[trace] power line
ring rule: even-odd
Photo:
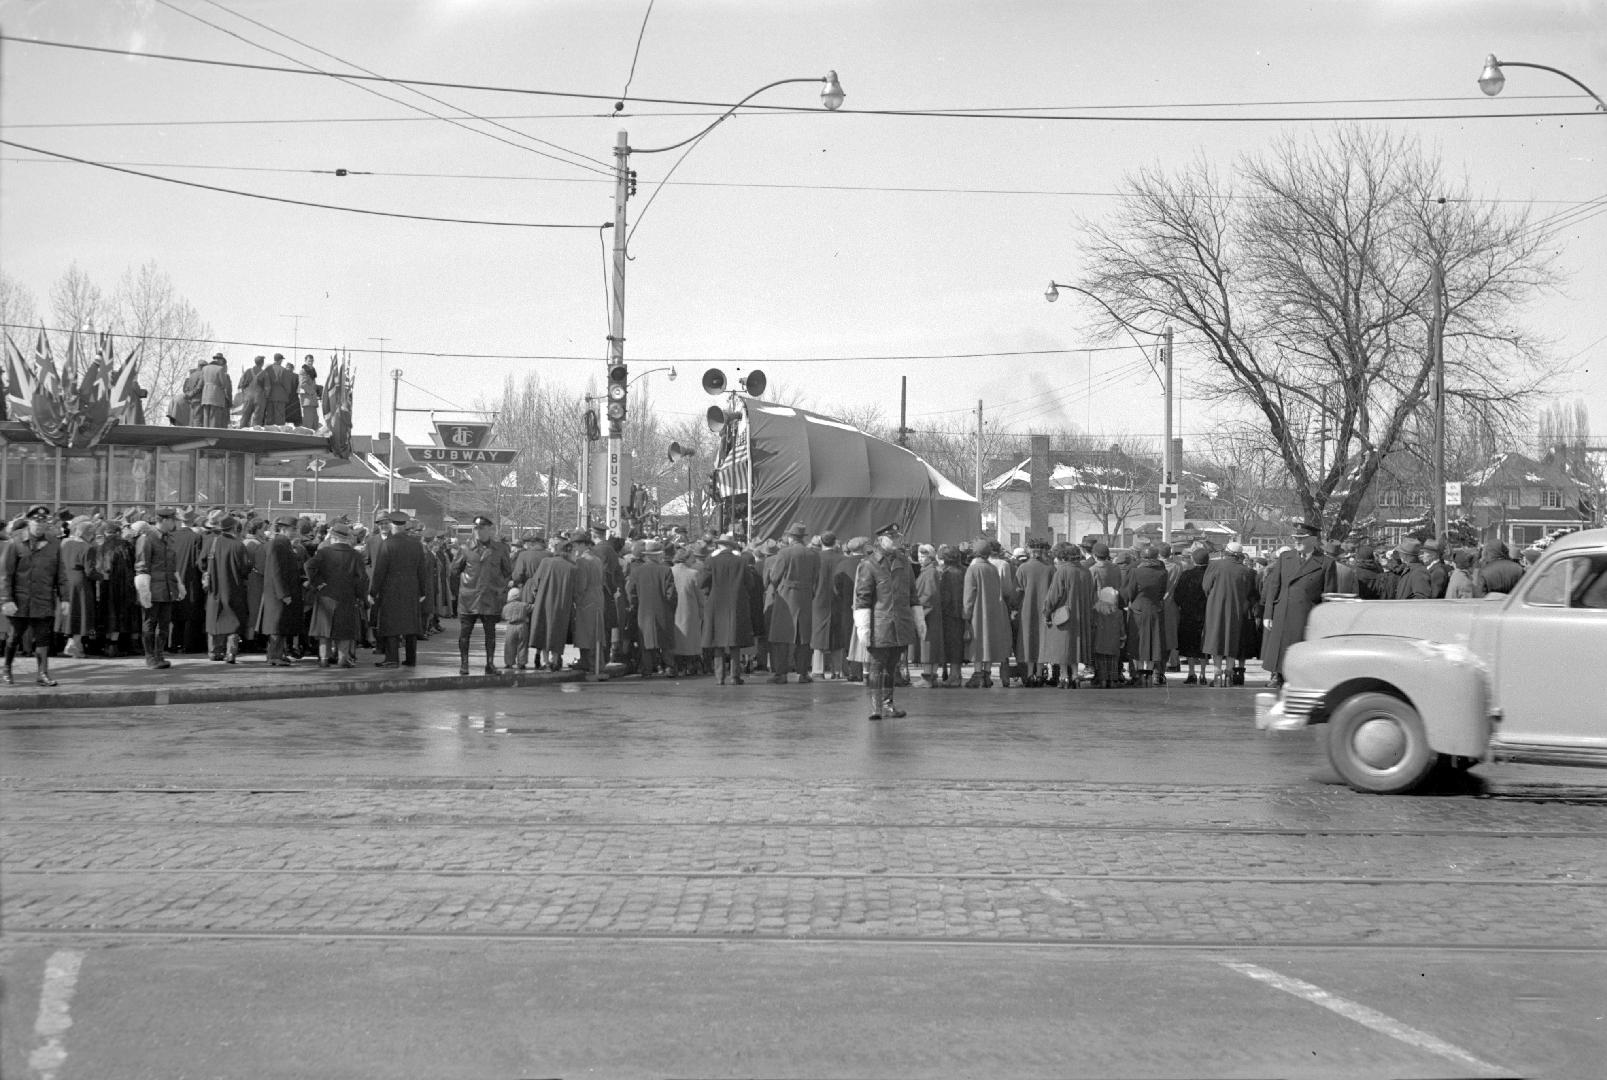
[[[1449,113],[1191,117],[1181,116],[1088,115],[1047,112],[964,111],[955,109],[838,109],[838,115],[884,116],[986,120],[1091,121],[1153,123],[1272,123],[1528,119],[1599,115],[1596,111],[1490,112]],[[0,40],[19,44],[272,73],[392,83],[396,85],[591,100],[614,100],[611,95],[573,91],[559,91],[435,80],[330,73],[314,70],[165,54],[18,37],[0,34]],[[689,106],[718,109],[729,108],[729,104],[690,99],[644,98],[636,99],[650,104]],[[814,109],[753,104],[754,111],[815,113]],[[1484,104],[1481,98],[1467,98],[1467,102]]]
[[[616,103],[615,112],[621,112],[625,101],[629,96],[629,89],[634,77],[645,33],[654,5],[654,0],[649,0],[641,25],[633,54],[628,76],[623,90],[620,96],[621,100]]]
[[[270,54],[300,65],[311,72],[346,81],[355,88],[435,119],[447,122],[471,132],[560,163],[593,171],[606,171],[606,163],[589,159],[564,147],[545,141],[503,124],[494,125],[526,139],[547,145],[573,157],[584,158],[581,162],[561,158],[473,127],[456,118],[445,116],[357,82],[348,81],[342,73],[325,71],[295,57],[252,40],[243,35],[177,6],[170,0],[155,0],[161,5],[211,28]],[[260,21],[233,11],[216,0],[203,0],[225,12],[347,66],[356,68],[366,75],[390,81],[373,71],[281,32]],[[476,119],[483,119],[441,99],[409,87],[402,88]]]
[[[380,217],[458,224],[524,228],[566,229],[595,228],[593,224],[537,223],[458,218],[375,210],[295,199],[205,184],[168,177],[95,161],[27,145],[0,138],[0,144],[67,161],[120,173],[187,187],[284,204]]]

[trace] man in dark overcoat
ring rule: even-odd
[[[156,526],[141,533],[135,547],[135,587],[139,602],[144,611],[142,617],[142,638],[146,666],[155,669],[168,669],[172,665],[163,655],[171,629],[174,606],[185,598],[186,590],[172,538],[177,532],[178,512],[170,507],[156,511]]]
[[[285,365],[283,353],[275,353],[271,364],[264,368],[259,380],[263,395],[264,415],[263,426],[285,424],[287,417],[286,413],[288,402],[295,389],[295,376],[289,367]]]
[[[655,674],[662,665],[665,651],[673,649],[675,628],[674,615],[677,602],[677,593],[672,569],[663,562],[663,543],[657,540],[647,540],[644,545],[643,556],[627,579],[628,606],[635,612],[641,645],[640,672],[645,677]]]
[[[1415,538],[1407,536],[1396,546],[1402,565],[1397,578],[1394,599],[1409,600],[1433,598],[1433,584],[1427,568],[1421,560],[1422,543]]]
[[[49,673],[49,655],[55,619],[67,611],[69,583],[67,567],[60,553],[60,542],[54,531],[49,507],[35,504],[26,511],[26,528],[0,546],[0,609],[11,622],[11,632],[5,644],[3,682],[13,684],[12,665],[19,644],[25,636],[30,638],[37,664],[36,684],[49,687],[57,685]]]
[[[1294,548],[1283,552],[1269,568],[1264,587],[1264,625],[1267,631],[1262,648],[1262,665],[1270,675],[1272,688],[1282,687],[1282,658],[1289,646],[1304,639],[1306,624],[1312,609],[1322,601],[1323,593],[1334,591],[1335,581],[1332,560],[1319,552],[1320,526],[1312,522],[1298,522],[1293,529]]]
[[[479,621],[483,627],[486,675],[500,674],[495,665],[496,628],[513,570],[512,561],[505,545],[495,537],[493,519],[481,513],[473,518],[473,536],[451,564],[450,571],[459,581],[457,614],[460,626],[459,633],[460,675],[469,675],[469,653],[475,621]]]
[[[218,533],[211,539],[203,571],[206,611],[206,630],[211,642],[210,660],[236,663],[240,643],[240,634],[249,625],[248,586],[253,567],[253,557],[240,538],[240,520],[227,514],[218,521]]]
[[[241,405],[240,428],[262,425],[264,418],[264,384],[262,378],[266,356],[259,355],[254,358],[253,366],[245,368],[242,372],[236,387]]]
[[[574,537],[561,545],[559,552],[539,563],[533,577],[524,585],[522,595],[530,607],[529,646],[546,658],[549,671],[560,671],[565,648],[568,643],[576,613],[575,584],[576,569],[572,557],[576,545],[589,546],[591,538],[578,530]],[[600,666],[583,653],[588,672],[595,673]],[[602,603],[600,597],[591,596],[593,602]],[[601,612],[594,612],[594,618],[601,619]]]
[[[771,683],[785,684],[789,670],[797,670],[800,684],[810,682],[814,595],[820,571],[820,560],[817,552],[806,545],[807,529],[799,522],[793,525],[786,534],[786,545],[764,564],[764,581],[769,592],[770,608],[768,632],[772,669]]]
[[[752,568],[737,552],[741,544],[732,532],[726,532],[715,541],[717,549],[706,562],[699,575],[699,587],[705,598],[705,614],[702,647],[714,650],[717,676],[721,685],[726,683],[728,671],[736,685],[744,682],[739,650],[753,646],[752,599],[749,595]]]
[[[377,667],[394,668],[398,666],[399,645],[403,647],[401,666],[416,667],[418,637],[423,633],[422,602],[429,592],[429,556],[417,538],[408,532],[409,515],[398,510],[383,518],[389,533],[380,545],[372,569],[369,592],[376,609],[375,628],[385,650],[383,659],[375,663]]]
[[[813,598],[811,648],[821,655],[821,670],[826,678],[841,678],[843,661],[852,627],[852,578],[845,581],[838,575],[844,556],[835,533],[828,531],[821,534],[818,552],[819,569]]]
[[[202,537],[194,526],[199,517],[192,509],[180,513],[177,525],[169,535],[179,575],[184,585],[184,597],[174,602],[172,613],[172,625],[169,644],[172,652],[179,653],[189,651],[200,652],[205,649],[205,602],[201,584],[200,546]]]
[[[286,652],[286,641],[300,632],[303,595],[301,564],[294,538],[299,520],[295,516],[285,515],[275,519],[273,536],[267,541],[262,557],[263,595],[255,629],[267,639],[266,652],[267,665],[274,667],[294,667],[294,661]]]
[[[1245,565],[1242,544],[1234,541],[1227,544],[1222,556],[1208,563],[1202,584],[1206,597],[1206,604],[1202,638],[1202,651],[1214,658],[1216,674],[1213,686],[1224,687],[1235,684],[1245,658],[1252,654],[1252,612],[1259,601],[1258,580],[1255,571]]]

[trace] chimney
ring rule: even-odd
[[[1030,537],[1050,538],[1049,515],[1056,509],[1050,483],[1052,472],[1049,448],[1050,440],[1048,435],[1033,435],[1029,437],[1030,454],[1029,469],[1030,491],[1030,505],[1028,531]]]

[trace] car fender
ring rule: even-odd
[[[1492,728],[1489,672],[1480,658],[1463,645],[1378,635],[1356,635],[1317,639],[1291,645],[1283,662],[1286,691],[1323,691],[1322,703],[1311,714],[1312,722],[1324,722],[1343,700],[1357,693],[1379,690],[1397,694],[1410,703],[1421,718],[1430,747],[1440,754],[1482,759],[1488,752]]]

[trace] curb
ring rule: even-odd
[[[248,700],[264,700],[519,687],[585,681],[586,673],[578,671],[512,673],[499,675],[437,676],[356,679],[221,686],[169,687],[142,689],[33,691],[0,695],[0,712],[111,707],[166,706]]]

